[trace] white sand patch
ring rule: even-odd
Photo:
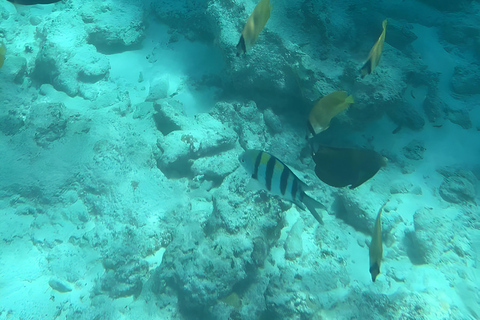
[[[208,86],[200,90],[196,89],[194,81],[198,81],[203,77],[221,72],[223,68],[223,59],[219,50],[213,46],[198,42],[190,42],[180,35],[177,42],[170,42],[170,35],[166,26],[150,21],[147,38],[143,41],[141,50],[123,52],[109,56],[111,67],[111,80],[128,88],[133,103],[143,102],[148,95],[151,82],[160,75],[167,78],[169,83],[168,95],[176,95],[176,99],[182,102],[188,115],[192,116],[198,113],[207,111],[214,106],[217,89]]]

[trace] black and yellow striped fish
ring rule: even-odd
[[[247,150],[239,156],[239,161],[252,176],[252,178],[257,180],[270,192],[274,195],[279,196],[294,203],[303,210],[308,209],[319,223],[323,224],[322,219],[315,209],[318,208],[326,209],[323,205],[309,196],[304,191],[305,185],[285,164],[275,157],[266,152],[255,150]]]

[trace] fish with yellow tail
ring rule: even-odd
[[[314,136],[325,130],[329,128],[330,123],[331,119],[346,109],[355,102],[352,96],[343,91],[336,91],[325,96],[317,102],[311,111],[309,115],[308,126],[310,132]]]
[[[382,235],[381,222],[381,216],[384,206],[385,208],[386,202],[380,209],[377,215],[372,236],[372,239],[369,250],[369,262],[370,266],[369,271],[371,275],[373,283],[377,277],[380,272],[381,261],[383,256]]]
[[[267,152],[255,150],[247,150],[239,156],[239,161],[253,179],[257,180],[260,184],[272,194],[280,197],[294,203],[303,210],[307,208],[319,223],[323,225],[323,220],[316,210],[316,208],[326,209],[324,205],[307,195],[304,190],[306,186],[293,172],[292,170],[281,161]]]
[[[383,49],[385,38],[387,23],[387,19],[385,19],[382,23],[383,30],[379,38],[375,44],[372,48],[370,52],[367,60],[361,69],[361,76],[362,78],[366,76],[367,74],[371,74],[379,63],[380,59]]]
[[[3,65],[5,60],[6,51],[6,47],[4,43],[2,42],[0,46],[0,69]]]
[[[251,14],[248,19],[246,23],[242,32],[241,37],[237,45],[237,56],[244,54],[254,45],[258,38],[259,34],[265,26],[270,16],[271,11],[272,7],[269,0],[260,0]]]

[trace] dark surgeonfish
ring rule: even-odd
[[[246,23],[242,32],[241,37],[237,46],[237,57],[241,54],[245,54],[255,43],[257,39],[259,34],[265,26],[270,16],[271,11],[272,7],[269,0],[260,0],[251,14],[248,19]]]
[[[386,165],[388,160],[378,153],[372,150],[364,149],[342,148],[320,146],[317,151],[313,155],[313,159],[316,165],[315,172],[318,178],[328,185],[335,187],[344,187],[350,185],[350,189],[356,188],[374,176],[380,169]]]
[[[60,1],[62,0],[7,0],[10,2],[21,5],[29,5],[44,4],[48,4],[55,3]]]
[[[366,76],[367,74],[371,74],[379,63],[382,52],[385,39],[386,29],[387,23],[387,19],[385,19],[382,23],[383,30],[379,38],[372,48],[367,59],[367,60],[361,69],[361,76],[362,78]]]
[[[370,266],[369,271],[371,273],[372,281],[375,282],[376,278],[380,272],[381,261],[383,256],[382,234],[381,221],[381,216],[384,206],[385,208],[386,202],[378,212],[373,231],[372,236],[372,240],[369,249],[369,262]]]
[[[307,195],[304,191],[305,185],[285,164],[275,157],[266,152],[254,150],[247,150],[239,156],[239,160],[243,167],[251,174],[252,178],[256,180],[273,195],[279,196],[289,201],[294,203],[304,211],[306,207],[319,223],[323,225],[323,220],[317,212],[315,208],[320,208],[325,209],[324,205]]]

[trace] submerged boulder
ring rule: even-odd
[[[86,32],[88,33],[88,41],[96,47],[99,52],[108,53],[116,53],[138,47],[145,36],[145,28],[143,7],[138,3],[128,2],[120,4],[110,1],[104,1],[100,3],[93,1],[85,3],[80,10],[80,15],[85,25]]]
[[[423,159],[424,153],[426,149],[425,147],[425,143],[422,141],[415,139],[411,140],[406,146],[403,147],[403,154],[404,154],[406,158],[413,160],[419,160]]]
[[[444,200],[451,203],[456,203],[471,202],[475,203],[476,191],[475,185],[479,182],[471,171],[459,168],[446,167],[436,170],[443,175],[444,179],[439,189],[439,193]]]
[[[480,92],[480,68],[474,64],[458,66],[455,67],[453,76],[451,80],[451,84],[454,92],[458,94],[464,95],[479,94]]]

